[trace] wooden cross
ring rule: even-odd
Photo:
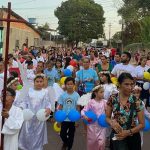
[[[11,19],[11,2],[8,2],[8,14],[6,19],[4,18],[0,18],[0,21],[4,21],[7,22],[6,38],[6,43],[5,56],[5,60],[4,69],[5,67],[4,74],[4,80],[3,95],[3,108],[5,108],[6,95],[7,81],[7,70],[8,60],[9,44],[10,27],[10,23],[13,22],[24,23],[28,21],[23,20]],[[1,150],[5,149],[4,148],[4,136],[5,135],[1,134]],[[4,118],[2,118],[2,128],[4,123]]]

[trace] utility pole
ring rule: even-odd
[[[122,19],[121,25],[122,23],[121,36],[121,42],[122,40],[121,45],[121,50],[123,54],[124,45],[123,44],[124,39],[123,36],[124,24],[124,19]]]
[[[109,47],[111,47],[111,28],[112,26],[110,22],[109,27]]]

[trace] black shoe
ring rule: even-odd
[[[62,150],[66,150],[67,148],[66,144],[64,142],[61,149]]]
[[[69,148],[68,146],[67,150],[71,150],[70,146]]]

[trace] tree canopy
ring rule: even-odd
[[[150,0],[122,0],[124,3],[122,7],[118,10],[118,14],[121,15],[124,20],[125,24],[124,25],[125,27],[123,32],[124,40],[124,44],[127,45],[133,43],[141,42],[142,43],[147,43],[150,39],[150,28],[149,30],[150,23],[149,18],[150,20]]]
[[[102,37],[104,33],[103,30],[103,28],[105,20],[103,16],[104,16],[104,12],[102,6],[96,3],[92,0],[67,0],[69,1],[62,2],[61,6],[56,9],[55,11],[55,15],[58,19],[58,29],[61,35],[63,35],[68,38],[69,41],[74,42],[75,40],[76,44],[80,41],[85,42],[89,40],[90,39],[97,39],[98,37]]]

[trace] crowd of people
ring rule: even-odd
[[[61,48],[35,49],[34,47],[30,50],[16,52],[8,55],[8,74],[5,105],[3,109],[3,90],[4,72],[6,68],[4,68],[4,61],[2,57],[0,59],[0,74],[1,116],[6,119],[2,127],[1,134],[4,134],[4,150],[15,150],[19,149],[24,150],[42,150],[44,145],[48,143],[47,134],[46,120],[40,121],[37,116],[39,110],[44,109],[46,118],[53,118],[55,113],[59,110],[63,110],[68,115],[71,110],[76,110],[81,113],[81,121],[77,122],[70,121],[67,117],[62,123],[57,123],[57,127],[61,128],[59,136],[60,135],[62,142],[62,150],[71,150],[73,146],[75,130],[79,124],[84,126],[87,142],[87,150],[103,150],[107,149],[114,150],[141,150],[143,143],[143,135],[141,131],[145,125],[145,116],[150,121],[150,114],[146,108],[150,106],[150,88],[146,89],[144,87],[144,83],[150,83],[150,78],[144,78],[144,72],[150,72],[150,62],[149,52],[147,55],[139,57],[137,66],[131,64],[131,55],[127,50],[121,53],[115,49],[109,49],[105,48],[98,50],[95,48],[77,48],[71,49]],[[97,121],[93,122],[91,118],[86,115],[88,111],[91,111],[98,117],[104,113],[109,127],[103,127],[99,125]],[[25,109],[33,116],[29,119],[25,119]],[[112,81],[115,77],[116,82]],[[85,121],[89,122],[86,125]]]

